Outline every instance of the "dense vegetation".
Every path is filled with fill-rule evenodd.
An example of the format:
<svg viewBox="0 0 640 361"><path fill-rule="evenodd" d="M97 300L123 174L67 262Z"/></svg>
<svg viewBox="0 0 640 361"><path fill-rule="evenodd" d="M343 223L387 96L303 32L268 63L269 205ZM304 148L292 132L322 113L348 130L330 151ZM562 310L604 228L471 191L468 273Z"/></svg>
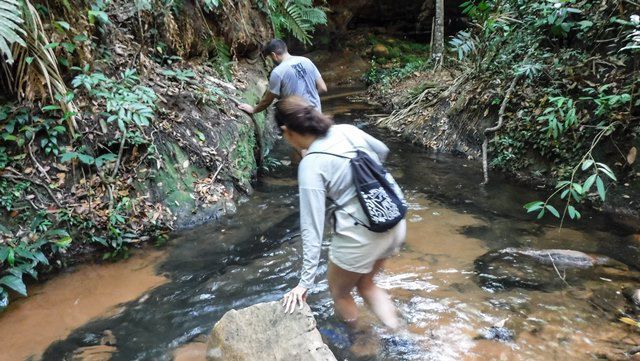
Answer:
<svg viewBox="0 0 640 361"><path fill-rule="evenodd" d="M126 256L129 248L150 238L161 242L172 224L173 217L168 207L151 199L144 185L164 172L175 172L163 154L178 152L167 146L167 135L187 149L193 144L199 160L210 168L212 177L196 180L190 173L183 176L195 182L196 197L210 203L229 196L225 187L216 183L223 174L226 179L242 184L246 182L248 163L254 152L251 145L235 144L232 154L218 154L197 124L180 134L175 133L175 124L181 122L181 116L168 108L167 98L178 98L210 110L208 114L227 119L233 116L234 101L241 96L229 82L234 74L234 56L273 35L289 34L303 43L309 43L315 26L327 22L323 8L314 7L311 0L280 0L256 1L241 5L222 0L188 1L161 0L111 1L60 0L55 1L0 0L0 54L3 58L1 77L4 101L0 105L0 254L0 310L8 305L9 289L26 296L25 274L36 278L39 272L64 265L70 253L103 253L103 259ZM245 33L231 26L253 20ZM180 164L188 171L189 157ZM270 28L260 28L261 23L270 24Z"/></svg>
<svg viewBox="0 0 640 361"><path fill-rule="evenodd" d="M555 182L557 186L548 199L527 204L526 209L542 218L545 214L576 219L581 217L577 205L586 200L607 201L607 190L621 183L630 183L638 177L634 168L640 133L639 95L640 6L634 1L526 0L472 0L462 3L462 10L469 22L468 27L448 39L449 50L443 72L458 74L447 87L417 85L406 105L380 123L389 125L415 116L419 124L424 108L438 107L440 101L451 102L451 108L497 120L496 124L483 127L481 123L471 127L488 140L489 166L514 174L520 174L547 182ZM396 82L414 74L402 71L404 65L385 72L396 75ZM370 80L374 74L383 82L389 83L389 77L380 77L376 71L368 75ZM434 63L428 63L426 68L433 69Z"/></svg>

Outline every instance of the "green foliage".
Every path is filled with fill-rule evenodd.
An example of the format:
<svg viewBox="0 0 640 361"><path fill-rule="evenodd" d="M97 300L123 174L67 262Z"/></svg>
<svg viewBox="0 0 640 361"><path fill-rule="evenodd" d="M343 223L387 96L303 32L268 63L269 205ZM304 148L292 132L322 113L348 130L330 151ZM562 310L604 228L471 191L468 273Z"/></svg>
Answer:
<svg viewBox="0 0 640 361"><path fill-rule="evenodd" d="M0 108L0 122L2 122L4 126L1 130L0 136L4 141L15 143L18 147L22 147L29 138L33 138L28 124L30 123L30 116L27 107L20 107L16 108L9 105L6 105Z"/></svg>
<svg viewBox="0 0 640 361"><path fill-rule="evenodd" d="M213 11L213 9L219 7L222 1L223 0L204 0L205 10L208 11Z"/></svg>
<svg viewBox="0 0 640 361"><path fill-rule="evenodd" d="M165 70L162 72L164 76L172 77L183 83L186 82L192 81L195 77L195 73L191 70Z"/></svg>
<svg viewBox="0 0 640 361"><path fill-rule="evenodd" d="M225 98L228 96L218 87L214 86L210 84L204 83L206 84L199 85L193 90L195 95L197 96L197 102L201 104L206 104L212 106L218 106L220 100ZM197 133L200 140L204 142L204 135L198 131Z"/></svg>
<svg viewBox="0 0 640 361"><path fill-rule="evenodd" d="M60 151L59 145L63 135L67 133L67 128L63 125L65 117L56 117L62 109L57 105L49 105L42 108L43 115L31 115L26 107L13 108L9 106L0 107L0 122L4 122L4 127L0 128L0 136L4 141L11 142L21 148L25 143L33 141L38 135L39 139L38 143L46 155L52 154L58 155Z"/></svg>
<svg viewBox="0 0 640 361"><path fill-rule="evenodd" d="M327 18L324 8L313 6L313 0L267 0L267 4L266 8L261 2L258 2L259 6L267 13L271 21L273 30L276 37L283 37L285 32L289 33L297 39L305 44L311 44L312 34L316 26L326 24Z"/></svg>
<svg viewBox="0 0 640 361"><path fill-rule="evenodd" d="M217 73L225 79L225 80L230 81L233 79L233 75L231 71L231 65L233 61L230 49L228 45L223 41L219 39L214 39L215 49L216 53L212 60L212 64Z"/></svg>
<svg viewBox="0 0 640 361"><path fill-rule="evenodd" d="M472 53L475 52L475 40L470 32L461 31L449 41L449 46L450 44L452 50L458 54L458 59L462 60L467 57Z"/></svg>
<svg viewBox="0 0 640 361"><path fill-rule="evenodd" d="M375 84L380 83L386 86L395 81L404 79L416 72L426 70L429 62L426 60L419 59L405 63L396 67L386 68L380 67L374 58L371 62L371 67L363 76L364 81L368 84Z"/></svg>
<svg viewBox="0 0 640 361"><path fill-rule="evenodd" d="M29 182L24 181L16 183L15 185L3 178L4 179L0 179L0 206L8 211L12 210L15 202L23 198L23 192L30 186Z"/></svg>
<svg viewBox="0 0 640 361"><path fill-rule="evenodd" d="M630 16L630 21L626 22L627 21L614 20L624 25L628 26L628 30L625 30L625 39L628 43L619 51L633 51L637 52L640 51L640 15L635 14Z"/></svg>
<svg viewBox="0 0 640 361"><path fill-rule="evenodd" d="M576 108L572 99L559 96L548 98L551 105L544 110L542 116L538 117L538 121L545 123L547 125L542 129L548 132L547 134L557 140L566 130L580 123L576 114Z"/></svg>
<svg viewBox="0 0 640 361"><path fill-rule="evenodd" d="M48 212L38 212L26 228L21 228L17 231L12 231L4 225L0 224L0 311L9 304L9 295L7 291L11 290L23 296L27 296L27 289L23 279L25 274L37 279L39 270L50 265L48 254L64 252L73 240L65 229L53 229ZM20 193L27 188L29 184L21 184L14 186L0 178L0 193L5 200L8 193ZM13 209L13 204L3 203L9 209ZM22 189L18 192L16 188Z"/></svg>
<svg viewBox="0 0 640 361"><path fill-rule="evenodd" d="M72 84L74 88L78 88L82 87L88 91L89 95L98 99L104 100L106 104L105 110L102 114L109 123L116 122L118 127L121 132L126 132L127 126L134 125L140 127L148 126L151 120L155 117L154 110L157 97L155 93L152 89L139 84L140 80L134 69L128 69L121 73L119 79L115 79L109 78L102 73L98 72L87 74L88 68L87 66L84 73L80 74L73 79Z"/></svg>
<svg viewBox="0 0 640 361"><path fill-rule="evenodd" d="M109 3L109 0L97 0L91 5L91 9L87 11L87 16L88 22L92 25L106 25L111 23L109 19L108 15L105 11Z"/></svg>
<svg viewBox="0 0 640 361"><path fill-rule="evenodd" d="M261 170L264 172L270 172L276 169L282 165L282 162L278 159L270 156L266 156L263 161L262 165L261 166Z"/></svg>
<svg viewBox="0 0 640 361"><path fill-rule="evenodd" d="M25 31L20 27L23 22L22 15L20 8L20 1L16 0L0 0L0 54L6 58L7 63L12 64L14 59L11 49L12 44L17 43L24 47L27 45L21 36L25 36Z"/></svg>
<svg viewBox="0 0 640 361"><path fill-rule="evenodd" d="M596 161L593 154L595 148L603 137L611 134L617 124L615 123L605 127L600 127L600 131L596 136L590 148L584 155L579 163L574 168L569 179L562 180L557 183L555 191L544 201L536 201L523 205L527 212L538 212L538 220L545 215L545 211L548 211L557 218L561 218L561 225L564 221L565 217L568 214L571 219L581 219L581 214L577 209L575 205L580 203L589 196L594 184L597 197L599 197L602 202L606 201L607 189L606 191L605 181L617 181L615 174L608 165ZM549 203L559 195L561 200L564 200L564 210L561 217L559 212ZM582 181L578 181L578 171L587 173Z"/></svg>
<svg viewBox="0 0 640 361"><path fill-rule="evenodd" d="M493 8L493 1L477 1L469 0L471 1L466 1L461 4L460 7L463 13L479 23L484 23L488 18Z"/></svg>
<svg viewBox="0 0 640 361"><path fill-rule="evenodd" d="M591 100L596 104L595 115L598 117L605 116L621 107L626 105L631 102L632 97L629 93L623 92L621 93L615 92L616 83L611 83L600 86L596 89L591 87L584 88L583 91L589 95L580 98L583 100Z"/></svg>
<svg viewBox="0 0 640 361"><path fill-rule="evenodd" d="M618 142L613 132L621 132L637 123L631 112L639 101L637 97L637 77L633 75L634 42L640 41L640 17L626 14L640 10L639 6L631 4L623 10L613 1L594 2L583 0L470 0L462 4L462 10L475 24L450 40L451 49L460 62L455 64L481 84L492 84L477 89L488 109L496 112L494 99L502 98L506 85L516 76L524 76L507 107L504 124L490 143L494 155L490 165L512 172L528 171L540 176L556 178L559 186L547 200L528 203L526 209L541 216L548 214L579 219L578 205L586 199L605 201L608 184L617 181L614 172L604 163L611 163L609 159L597 161L606 146ZM565 204L563 208L550 204L555 198ZM611 142L602 142L602 137L610 137Z"/></svg>
<svg viewBox="0 0 640 361"><path fill-rule="evenodd" d="M363 76L363 80L368 84L381 84L386 87L395 82L406 78L416 73L428 69L429 61L429 45L396 39L381 39L370 35L369 42L373 48L379 44L383 45L388 50L389 55L385 57L373 57L370 68Z"/></svg>
<svg viewBox="0 0 640 361"><path fill-rule="evenodd" d="M575 0L551 0L553 1L539 2L532 3L532 10L537 11L539 15L539 19L534 24L538 27L547 29L555 36L567 37L571 30L575 27L576 23L573 19L572 14L581 14L581 10L571 6L578 2ZM582 29L586 29L593 25L593 23L589 24L588 20L583 20L581 27Z"/></svg>

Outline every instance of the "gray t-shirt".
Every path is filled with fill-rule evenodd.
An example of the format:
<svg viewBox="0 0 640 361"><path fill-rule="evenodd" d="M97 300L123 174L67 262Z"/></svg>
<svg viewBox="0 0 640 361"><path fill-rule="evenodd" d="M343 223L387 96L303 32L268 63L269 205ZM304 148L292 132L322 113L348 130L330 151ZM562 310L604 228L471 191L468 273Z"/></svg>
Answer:
<svg viewBox="0 0 640 361"><path fill-rule="evenodd" d="M301 96L310 102L319 111L321 111L320 99L316 85L316 80L320 77L320 73L314 64L307 58L299 56L292 56L274 68L270 76L269 83L269 91L278 97L283 98L292 95Z"/></svg>
<svg viewBox="0 0 640 361"><path fill-rule="evenodd" d="M342 205L357 196L349 160L329 155L315 154L309 154L303 158L299 165L298 172L300 207L300 223L304 257L300 285L309 288L313 286L320 255L325 218L325 208L326 196L332 199L338 204ZM355 155L349 151L354 150L354 146L365 152L376 161L380 163L384 162L389 152L389 148L382 142L352 125L342 124L332 126L326 135L315 140L309 148L307 152L326 152L350 156ZM403 194L391 176L388 172L387 178L399 194ZM360 217L364 218L364 212Z"/></svg>

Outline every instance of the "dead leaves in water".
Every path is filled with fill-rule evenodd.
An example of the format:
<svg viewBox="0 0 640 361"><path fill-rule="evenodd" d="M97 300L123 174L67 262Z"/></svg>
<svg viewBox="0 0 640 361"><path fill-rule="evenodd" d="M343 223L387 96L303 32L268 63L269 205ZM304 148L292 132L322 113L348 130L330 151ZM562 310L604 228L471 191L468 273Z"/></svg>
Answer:
<svg viewBox="0 0 640 361"><path fill-rule="evenodd" d="M197 180L194 184L194 191L196 199L199 203L203 204L207 204L211 205L216 203L223 199L227 200L231 198L230 194L227 190L225 186L215 181L214 176L206 178Z"/></svg>

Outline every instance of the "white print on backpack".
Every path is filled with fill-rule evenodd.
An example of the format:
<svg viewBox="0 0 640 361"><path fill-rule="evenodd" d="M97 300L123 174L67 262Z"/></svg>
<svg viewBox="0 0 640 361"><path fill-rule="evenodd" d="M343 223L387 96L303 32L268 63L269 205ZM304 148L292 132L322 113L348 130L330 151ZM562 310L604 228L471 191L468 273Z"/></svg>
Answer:
<svg viewBox="0 0 640 361"><path fill-rule="evenodd" d="M373 223L382 223L393 220L401 215L395 203L390 199L388 195L382 187L372 189L367 192L363 192L362 195L370 215Z"/></svg>

